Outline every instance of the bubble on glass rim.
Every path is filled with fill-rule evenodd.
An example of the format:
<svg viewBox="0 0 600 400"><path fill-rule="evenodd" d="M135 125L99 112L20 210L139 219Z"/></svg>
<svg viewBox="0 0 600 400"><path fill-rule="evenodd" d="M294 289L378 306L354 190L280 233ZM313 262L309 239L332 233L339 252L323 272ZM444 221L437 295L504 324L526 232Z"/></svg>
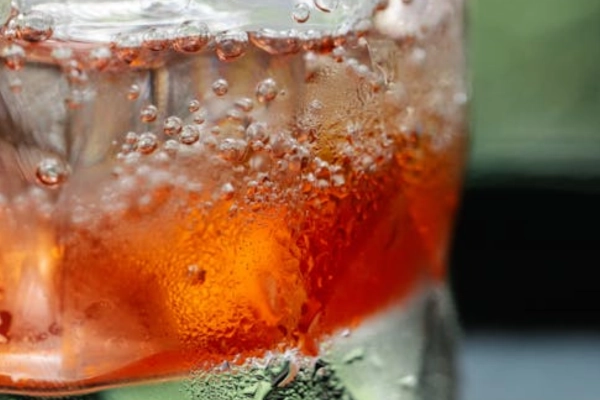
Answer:
<svg viewBox="0 0 600 400"><path fill-rule="evenodd" d="M185 21L176 29L173 44L173 48L177 51L185 53L191 53L199 51L207 45L211 37L209 29L205 23L198 21Z"/></svg>
<svg viewBox="0 0 600 400"><path fill-rule="evenodd" d="M19 14L15 19L17 34L20 39L30 42L39 42L47 40L52 36L54 24L54 20L52 16L39 11L32 11L24 14Z"/></svg>
<svg viewBox="0 0 600 400"><path fill-rule="evenodd" d="M314 0L314 4L316 8L324 12L329 13L336 10L339 6L340 0Z"/></svg>
<svg viewBox="0 0 600 400"><path fill-rule="evenodd" d="M249 40L248 35L245 31L225 31L216 36L215 40L217 57L222 61L231 61L244 55L247 49Z"/></svg>

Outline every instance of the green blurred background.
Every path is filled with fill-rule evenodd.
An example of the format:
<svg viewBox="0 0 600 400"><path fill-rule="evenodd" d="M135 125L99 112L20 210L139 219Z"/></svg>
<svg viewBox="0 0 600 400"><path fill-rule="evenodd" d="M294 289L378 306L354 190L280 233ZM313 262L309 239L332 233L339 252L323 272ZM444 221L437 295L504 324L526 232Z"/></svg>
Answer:
<svg viewBox="0 0 600 400"><path fill-rule="evenodd" d="M503 177L513 176L537 178L538 183L548 178L561 178L569 181L600 177L600 0L467 0L469 4L469 40L473 95L472 110L472 143L470 184L480 184Z"/></svg>

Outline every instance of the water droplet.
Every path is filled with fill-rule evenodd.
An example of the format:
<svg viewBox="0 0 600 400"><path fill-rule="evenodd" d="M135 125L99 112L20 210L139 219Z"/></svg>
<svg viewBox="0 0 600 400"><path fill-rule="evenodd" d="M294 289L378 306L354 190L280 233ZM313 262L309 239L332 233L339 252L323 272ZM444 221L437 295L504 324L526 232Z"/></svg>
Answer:
<svg viewBox="0 0 600 400"><path fill-rule="evenodd" d="M238 109L244 112L250 112L253 110L254 106L252 99L245 97L246 98L241 98L235 101L234 106Z"/></svg>
<svg viewBox="0 0 600 400"><path fill-rule="evenodd" d="M211 87L215 95L219 96L223 96L227 93L229 89L229 85L227 81L225 79L221 78L219 79L218 79L214 82L213 83Z"/></svg>
<svg viewBox="0 0 600 400"><path fill-rule="evenodd" d="M277 97L278 91L277 85L275 81L271 78L267 78L258 84L256 90L256 96L259 102L263 103L267 103L273 100Z"/></svg>
<svg viewBox="0 0 600 400"><path fill-rule="evenodd" d="M21 69L24 65L25 61L25 50L20 46L16 44L10 44L2 49L2 57L4 58L4 62L7 67L12 70L17 70Z"/></svg>
<svg viewBox="0 0 600 400"><path fill-rule="evenodd" d="M38 182L46 186L53 187L60 185L66 181L69 173L67 165L61 160L56 158L44 158L38 165L36 171L36 175Z"/></svg>
<svg viewBox="0 0 600 400"><path fill-rule="evenodd" d="M234 186L230 183L224 183L220 189L221 199L226 200L230 200L234 197L235 191L235 190Z"/></svg>
<svg viewBox="0 0 600 400"><path fill-rule="evenodd" d="M149 154L153 152L157 148L158 144L158 140L155 134L150 132L146 132L139 135L139 137L137 141L137 145L136 149L139 153L144 154Z"/></svg>
<svg viewBox="0 0 600 400"><path fill-rule="evenodd" d="M187 274L193 285L200 285L204 283L206 279L206 271L195 264L194 264L187 266Z"/></svg>
<svg viewBox="0 0 600 400"><path fill-rule="evenodd" d="M153 51L160 51L164 50L168 47L169 43L169 39L170 33L167 29L153 28L149 28L143 35L143 40L142 44L144 47Z"/></svg>
<svg viewBox="0 0 600 400"><path fill-rule="evenodd" d="M149 123L155 121L158 115L158 111L156 106L152 105L148 105L143 108L142 109L140 113L140 118L142 122Z"/></svg>
<svg viewBox="0 0 600 400"><path fill-rule="evenodd" d="M179 134L181 132L183 125L181 118L180 118L176 116L170 116L164 121L163 128L163 132L167 135L171 136Z"/></svg>
<svg viewBox="0 0 600 400"><path fill-rule="evenodd" d="M201 106L201 104L199 100L193 99L188 104L188 109L190 113L193 113L199 110Z"/></svg>
<svg viewBox="0 0 600 400"><path fill-rule="evenodd" d="M244 55L248 45L248 36L246 32L242 31L225 31L218 35L215 40L217 57L222 61L231 61Z"/></svg>
<svg viewBox="0 0 600 400"><path fill-rule="evenodd" d="M210 32L208 26L202 22L196 21L184 21L177 29L175 33L175 38L173 42L173 46L176 51L187 53L191 53L196 52L204 48L211 38Z"/></svg>
<svg viewBox="0 0 600 400"><path fill-rule="evenodd" d="M314 3L315 7L324 12L328 13L333 11L336 10L339 5L340 1L341 0L314 0Z"/></svg>
<svg viewBox="0 0 600 400"><path fill-rule="evenodd" d="M127 99L133 101L139 98L139 97L141 90L139 85L137 84L132 84L129 88L127 92Z"/></svg>
<svg viewBox="0 0 600 400"><path fill-rule="evenodd" d="M294 8L292 12L292 19L298 23L305 23L310 17L310 7L305 3L299 3L294 6Z"/></svg>
<svg viewBox="0 0 600 400"><path fill-rule="evenodd" d="M20 39L31 42L38 42L46 40L51 37L53 31L54 19L49 15L39 11L32 11L28 13L18 15L15 20L16 24L17 34Z"/></svg>
<svg viewBox="0 0 600 400"><path fill-rule="evenodd" d="M198 141L200 136L199 131L195 126L191 125L187 125L183 127L179 137L179 141L184 144L189 145L190 145Z"/></svg>
<svg viewBox="0 0 600 400"><path fill-rule="evenodd" d="M99 70L104 69L109 63L111 59L112 53L108 47L102 46L92 50L89 55L90 66Z"/></svg>

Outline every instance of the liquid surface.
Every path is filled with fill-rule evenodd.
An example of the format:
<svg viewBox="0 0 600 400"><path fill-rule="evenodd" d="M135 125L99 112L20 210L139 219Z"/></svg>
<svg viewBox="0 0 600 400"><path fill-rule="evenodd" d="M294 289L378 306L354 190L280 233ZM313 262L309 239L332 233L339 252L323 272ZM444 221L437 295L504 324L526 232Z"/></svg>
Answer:
<svg viewBox="0 0 600 400"><path fill-rule="evenodd" d="M224 362L247 370L248 360L263 359L265 352L316 358L329 338L402 301L425 282L443 281L446 248L462 170L464 97L460 29L450 21L459 16L449 13L444 22L422 34L393 37L382 26L359 25L347 32L242 30L214 33L203 23L186 22L166 37L155 31L116 38L110 46L57 41L41 17L27 24L15 16L5 26L1 53L5 64L0 79L0 174L0 385L6 391L37 394L66 394L141 381L170 378L218 368ZM306 15L296 8L295 20Z"/></svg>

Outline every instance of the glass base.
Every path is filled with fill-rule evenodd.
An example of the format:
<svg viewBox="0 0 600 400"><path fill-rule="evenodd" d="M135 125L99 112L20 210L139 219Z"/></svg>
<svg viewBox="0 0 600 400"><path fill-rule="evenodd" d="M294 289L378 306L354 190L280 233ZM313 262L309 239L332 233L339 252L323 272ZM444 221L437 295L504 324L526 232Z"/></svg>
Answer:
<svg viewBox="0 0 600 400"><path fill-rule="evenodd" d="M320 346L318 357L311 357L289 350L280 353L268 352L264 357L248 360L239 365L226 362L215 368L191 373L189 377L176 381L147 383L105 390L87 395L79 395L64 398L83 400L189 400L303 400L307 399L324 400L454 400L456 391L455 354L457 327L453 306L446 287L428 287L400 305L395 305L363 322L358 327L337 332ZM0 395L0 400L25 399L14 395Z"/></svg>

